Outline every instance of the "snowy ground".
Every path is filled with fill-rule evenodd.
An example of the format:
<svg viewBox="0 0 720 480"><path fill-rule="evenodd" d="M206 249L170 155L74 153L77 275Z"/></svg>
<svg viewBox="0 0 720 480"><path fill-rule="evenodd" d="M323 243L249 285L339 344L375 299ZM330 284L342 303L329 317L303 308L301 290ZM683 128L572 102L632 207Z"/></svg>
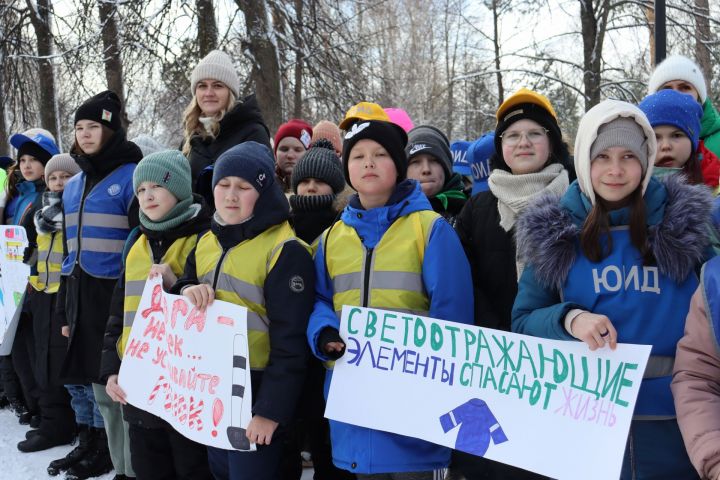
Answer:
<svg viewBox="0 0 720 480"><path fill-rule="evenodd" d="M73 447L69 445L40 452L28 453L22 453L17 450L16 444L25 438L25 433L30 427L18 425L17 418L8 410L3 408L0 412L0 478L17 480L64 479L63 475L52 477L48 475L46 470L50 461L65 456ZM302 480L312 480L312 469L304 469ZM96 477L101 480L111 480L114 474Z"/></svg>

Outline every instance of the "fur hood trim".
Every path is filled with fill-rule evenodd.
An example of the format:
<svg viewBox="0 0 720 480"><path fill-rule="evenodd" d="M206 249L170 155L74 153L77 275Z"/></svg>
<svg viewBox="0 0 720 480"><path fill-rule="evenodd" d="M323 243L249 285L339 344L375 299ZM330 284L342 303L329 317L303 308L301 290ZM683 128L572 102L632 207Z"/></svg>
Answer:
<svg viewBox="0 0 720 480"><path fill-rule="evenodd" d="M672 175L661 180L667 194L663 218L658 224L648 226L648 241L660 271L677 283L684 281L694 268L705 260L710 243L709 230L713 200L710 191L703 185L689 185L678 175ZM527 265L533 266L537 280L546 288L559 288L564 284L579 249L578 243L582 226L574 222L570 211L562 207L558 196L544 196L527 208L516 223L516 236L518 259Z"/></svg>

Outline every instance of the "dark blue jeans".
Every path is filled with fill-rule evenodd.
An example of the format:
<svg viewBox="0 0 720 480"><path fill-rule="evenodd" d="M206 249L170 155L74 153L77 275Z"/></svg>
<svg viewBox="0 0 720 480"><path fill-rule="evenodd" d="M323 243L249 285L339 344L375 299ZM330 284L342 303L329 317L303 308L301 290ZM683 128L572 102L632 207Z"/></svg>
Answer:
<svg viewBox="0 0 720 480"><path fill-rule="evenodd" d="M104 420L98 408L98 404L95 400L92 384L84 385L70 384L65 386L71 397L71 406L75 414L76 422L79 425L84 425L97 428L104 428Z"/></svg>

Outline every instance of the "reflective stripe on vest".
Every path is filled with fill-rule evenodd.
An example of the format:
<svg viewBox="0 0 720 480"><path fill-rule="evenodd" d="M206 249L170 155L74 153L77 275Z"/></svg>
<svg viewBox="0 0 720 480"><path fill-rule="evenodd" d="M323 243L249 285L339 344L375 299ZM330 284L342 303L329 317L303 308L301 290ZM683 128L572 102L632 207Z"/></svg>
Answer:
<svg viewBox="0 0 720 480"><path fill-rule="evenodd" d="M333 285L333 309L339 313L344 305L363 306L379 308L420 315L427 315L429 310L429 301L422 277L422 268L425 248L434 224L441 216L431 211L418 211L402 217L397 220L390 226L376 246L372 249L365 248L355 230L340 220L325 234L324 241L328 243L325 248L328 273Z"/></svg>
<svg viewBox="0 0 720 480"><path fill-rule="evenodd" d="M134 197L132 183L132 176L136 164L126 164L117 168L94 186L83 199L86 175L82 173L71 178L63 192L63 201L65 216L65 230L68 253L62 265L62 275L69 275L78 263L83 270L92 276L99 278L117 279L122 271L122 251L130 230L127 213Z"/></svg>
<svg viewBox="0 0 720 480"><path fill-rule="evenodd" d="M149 272L154 262L150 245L146 236L142 233L133 245L126 258L123 325L122 335L117 345L118 355L122 358L126 345L141 298ZM162 263L168 264L175 275L180 278L184 270L186 261L192 250L196 245L198 236L194 234L189 236L176 239L168 249L162 259Z"/></svg>
<svg viewBox="0 0 720 480"><path fill-rule="evenodd" d="M52 232L54 233L38 234L37 237L38 253L37 266L37 276L30 276L30 282L35 290L44 292L49 294L56 293L59 288L61 268L64 256L63 255L62 232Z"/></svg>
<svg viewBox="0 0 720 480"><path fill-rule="evenodd" d="M254 238L245 241L224 252L213 232L208 232L200 239L196 253L196 272L200 282L213 286L215 291L215 298L246 307L248 311L248 339L250 367L256 370L264 369L268 364L270 349L269 327L270 321L265 307L264 286L267 276L274 266L285 242L296 241L308 248L301 240L297 239L288 221L268 229Z"/></svg>

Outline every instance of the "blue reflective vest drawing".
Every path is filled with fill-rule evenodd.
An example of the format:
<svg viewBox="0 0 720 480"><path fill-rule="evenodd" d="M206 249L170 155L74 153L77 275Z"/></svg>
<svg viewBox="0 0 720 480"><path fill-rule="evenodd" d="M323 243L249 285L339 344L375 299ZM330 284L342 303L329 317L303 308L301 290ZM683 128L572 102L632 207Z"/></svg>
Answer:
<svg viewBox="0 0 720 480"><path fill-rule="evenodd" d="M598 314L606 315L613 323L618 333L618 342L651 345L652 351L639 393L635 411L635 416L675 416L675 410L670 388L676 345L683 334L685 321L691 298L698 285L698 278L693 272L679 284L661 273L656 266L643 266L638 250L632 245L628 227L613 227L611 231L613 245L611 254L596 264L583 255L578 243L576 247L576 259L562 288L562 301L578 304L585 310ZM605 251L607 243L607 238L603 237L600 242Z"/></svg>
<svg viewBox="0 0 720 480"><path fill-rule="evenodd" d="M63 202L65 214L65 230L68 254L63 263L61 273L66 276L71 273L76 263L87 273L98 278L114 279L119 278L122 267L122 251L130 231L127 214L133 197L132 177L136 164L124 164L113 171L92 188L82 201L86 177L85 173L73 177L68 183L63 194Z"/></svg>

